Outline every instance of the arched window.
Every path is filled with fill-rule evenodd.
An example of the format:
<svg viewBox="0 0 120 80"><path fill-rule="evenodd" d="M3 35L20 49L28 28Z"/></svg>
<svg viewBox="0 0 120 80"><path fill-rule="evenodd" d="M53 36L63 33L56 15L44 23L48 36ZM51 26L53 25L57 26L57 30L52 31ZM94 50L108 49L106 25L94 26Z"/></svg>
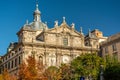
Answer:
<svg viewBox="0 0 120 80"><path fill-rule="evenodd" d="M42 65L43 63L43 57L41 56L39 56L39 61Z"/></svg>

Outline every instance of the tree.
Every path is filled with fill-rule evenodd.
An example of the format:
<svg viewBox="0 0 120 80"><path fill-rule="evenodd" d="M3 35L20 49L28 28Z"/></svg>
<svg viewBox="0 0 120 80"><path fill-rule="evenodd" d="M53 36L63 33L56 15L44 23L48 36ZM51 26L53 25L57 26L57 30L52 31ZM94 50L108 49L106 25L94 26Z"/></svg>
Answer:
<svg viewBox="0 0 120 80"><path fill-rule="evenodd" d="M61 64L61 66L59 68L54 66L51 66L46 69L45 73L47 76L48 80L73 80L72 77L73 79L73 74L70 64Z"/></svg>
<svg viewBox="0 0 120 80"><path fill-rule="evenodd" d="M61 80L62 77L61 76L60 68L59 70L58 68L54 66L52 66L48 67L45 71L46 77L47 75L48 80Z"/></svg>
<svg viewBox="0 0 120 80"><path fill-rule="evenodd" d="M3 80L3 77L1 73L0 76L0 80Z"/></svg>
<svg viewBox="0 0 120 80"><path fill-rule="evenodd" d="M105 73L103 75L105 80L119 80L120 78L119 73L120 75L120 62L117 61L119 60L117 60L111 56L109 55L107 55L106 58L106 67L103 73Z"/></svg>
<svg viewBox="0 0 120 80"><path fill-rule="evenodd" d="M73 71L70 64L61 64L60 68L62 79L63 80L72 80L73 76Z"/></svg>
<svg viewBox="0 0 120 80"><path fill-rule="evenodd" d="M18 75L19 79L19 80L23 80L21 79L28 80L46 80L46 79L43 73L44 71L45 70L43 65L35 60L35 58L31 56L30 55L26 61L26 63L24 62L20 65L19 76Z"/></svg>
<svg viewBox="0 0 120 80"><path fill-rule="evenodd" d="M20 66L18 74L19 80L23 80L21 79L27 80L27 78L29 74L27 67L27 65L23 62Z"/></svg>
<svg viewBox="0 0 120 80"><path fill-rule="evenodd" d="M105 65L105 63L103 59L95 54L83 54L85 55L81 55L74 59L71 63L71 65L75 72L75 77L77 78L81 76L89 77L90 78L97 79L99 75L100 69L100 65L102 65L100 64Z"/></svg>
<svg viewBox="0 0 120 80"><path fill-rule="evenodd" d="M116 64L112 64L111 66L106 67L106 68L103 75L105 80L120 80L120 63Z"/></svg>
<svg viewBox="0 0 120 80"><path fill-rule="evenodd" d="M5 69L2 74L1 76L1 80L17 80L17 79L14 75L10 75L7 69Z"/></svg>

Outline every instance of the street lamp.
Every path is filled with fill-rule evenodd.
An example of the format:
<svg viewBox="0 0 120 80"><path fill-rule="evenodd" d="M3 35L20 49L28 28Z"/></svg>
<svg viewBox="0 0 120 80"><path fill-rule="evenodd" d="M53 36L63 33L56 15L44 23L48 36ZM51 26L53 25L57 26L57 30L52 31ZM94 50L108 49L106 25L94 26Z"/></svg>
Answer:
<svg viewBox="0 0 120 80"><path fill-rule="evenodd" d="M103 80L103 65L100 65L100 80Z"/></svg>
<svg viewBox="0 0 120 80"><path fill-rule="evenodd" d="M93 58L92 47L92 42L90 45L91 49L92 61L91 69L92 71L93 63ZM90 73L89 76L89 80L92 80L92 73Z"/></svg>

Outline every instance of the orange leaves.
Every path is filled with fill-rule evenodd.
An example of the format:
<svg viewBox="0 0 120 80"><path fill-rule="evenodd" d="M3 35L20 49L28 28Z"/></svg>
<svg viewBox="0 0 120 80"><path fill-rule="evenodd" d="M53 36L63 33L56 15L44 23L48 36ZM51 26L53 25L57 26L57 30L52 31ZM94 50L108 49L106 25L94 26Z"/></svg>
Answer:
<svg viewBox="0 0 120 80"><path fill-rule="evenodd" d="M27 60L26 59L27 63L25 63L23 62L20 66L19 73L19 77L18 75L19 79L19 80L23 80L21 79L28 80L46 80L48 79L44 77L43 73L44 71L44 67L42 63L41 65L41 63L36 61L34 57L29 56Z"/></svg>
<svg viewBox="0 0 120 80"><path fill-rule="evenodd" d="M10 75L7 69L5 69L2 75L3 80L17 80L17 79L14 75Z"/></svg>

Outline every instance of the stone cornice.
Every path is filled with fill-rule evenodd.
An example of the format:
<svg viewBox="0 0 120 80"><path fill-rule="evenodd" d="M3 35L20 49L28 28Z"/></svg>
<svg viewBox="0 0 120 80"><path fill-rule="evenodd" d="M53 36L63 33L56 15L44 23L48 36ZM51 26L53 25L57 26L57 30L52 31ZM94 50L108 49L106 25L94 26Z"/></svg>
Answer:
<svg viewBox="0 0 120 80"><path fill-rule="evenodd" d="M109 45L113 43L116 43L120 41L120 37L118 38L117 39L108 41L109 40L106 41L101 43L102 48L103 47Z"/></svg>
<svg viewBox="0 0 120 80"><path fill-rule="evenodd" d="M65 49L72 50L70 49L74 50L78 50L87 51L91 51L91 49L94 51L99 51L99 49L97 49L89 47L73 47L69 46L57 45L50 44L40 43L29 43L23 42L22 44L25 46L30 46L34 47L32 46L39 47L40 46L46 48L56 48Z"/></svg>
<svg viewBox="0 0 120 80"><path fill-rule="evenodd" d="M36 32L36 30L28 29L24 29L23 27L20 29L21 30L16 33L18 36L21 32L26 31L32 32Z"/></svg>
<svg viewBox="0 0 120 80"><path fill-rule="evenodd" d="M50 32L45 31L47 32L43 32L37 36L37 38L43 34L45 33L46 34L50 34L61 35L62 36L64 34L60 33ZM80 34L80 36L69 34L71 36L84 38L84 36L81 36Z"/></svg>

